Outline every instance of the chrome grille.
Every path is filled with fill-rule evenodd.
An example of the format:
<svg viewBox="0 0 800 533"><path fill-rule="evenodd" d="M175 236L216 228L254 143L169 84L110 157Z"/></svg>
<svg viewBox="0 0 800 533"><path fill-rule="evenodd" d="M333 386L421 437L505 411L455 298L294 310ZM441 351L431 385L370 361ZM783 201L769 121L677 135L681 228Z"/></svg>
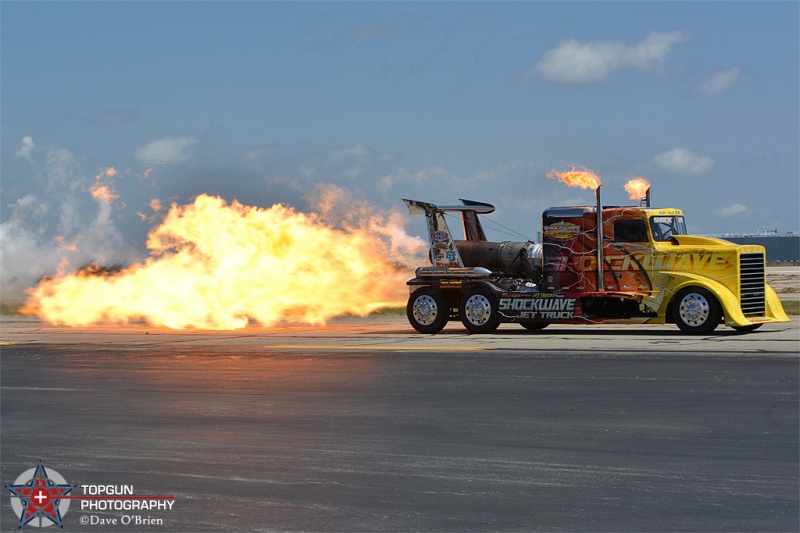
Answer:
<svg viewBox="0 0 800 533"><path fill-rule="evenodd" d="M765 276L764 255L761 253L743 253L740 257L740 287L741 309L745 316L763 316L765 313Z"/></svg>

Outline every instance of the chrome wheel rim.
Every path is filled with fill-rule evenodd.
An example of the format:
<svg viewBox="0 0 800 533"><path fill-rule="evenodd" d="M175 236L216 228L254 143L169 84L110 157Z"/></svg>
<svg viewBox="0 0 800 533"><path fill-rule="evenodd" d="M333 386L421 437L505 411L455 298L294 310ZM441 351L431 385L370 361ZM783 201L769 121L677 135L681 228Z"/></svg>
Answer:
<svg viewBox="0 0 800 533"><path fill-rule="evenodd" d="M706 323L710 314L710 305L708 300L700 294L696 293L689 293L681 300L679 308L679 313L682 320L687 324L695 327L700 326Z"/></svg>
<svg viewBox="0 0 800 533"><path fill-rule="evenodd" d="M491 317L491 303L484 295L476 294L467 299L464 310L466 319L471 323L477 326L485 325Z"/></svg>
<svg viewBox="0 0 800 533"><path fill-rule="evenodd" d="M412 312L415 320L421 325L428 326L434 323L438 314L438 308L435 300L430 295L422 295L416 299L413 305Z"/></svg>

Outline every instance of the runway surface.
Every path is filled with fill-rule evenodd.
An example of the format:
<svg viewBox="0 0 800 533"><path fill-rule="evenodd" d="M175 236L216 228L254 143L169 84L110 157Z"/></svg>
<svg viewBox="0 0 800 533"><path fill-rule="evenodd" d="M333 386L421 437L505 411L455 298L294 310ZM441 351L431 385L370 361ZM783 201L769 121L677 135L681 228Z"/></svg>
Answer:
<svg viewBox="0 0 800 533"><path fill-rule="evenodd" d="M1 394L2 481L7 486L39 464L57 472L82 496L82 485L131 486L136 496L172 496L172 509L81 509L89 500L72 500L62 520L66 531L797 531L800 527L798 322L767 326L746 336L723 328L709 337L685 337L673 326L552 327L536 334L505 324L494 335L474 336L454 324L436 336L414 334L402 316L337 320L325 327L251 328L236 332L174 332L138 326L68 329L17 318L2 321ZM17 530L20 520L11 508L11 493L4 488L1 530Z"/></svg>

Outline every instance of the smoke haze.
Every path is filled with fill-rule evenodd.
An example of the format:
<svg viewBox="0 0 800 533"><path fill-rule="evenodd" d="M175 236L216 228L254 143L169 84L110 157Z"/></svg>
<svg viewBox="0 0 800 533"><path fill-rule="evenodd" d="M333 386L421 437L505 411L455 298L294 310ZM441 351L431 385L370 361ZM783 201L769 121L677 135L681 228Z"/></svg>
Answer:
<svg viewBox="0 0 800 533"><path fill-rule="evenodd" d="M135 212L149 233L145 249L126 239L115 224L129 207L117 188L126 181L157 186L157 170L149 167L140 173L106 167L90 178L69 150L57 149L41 154L44 160L39 166L32 139L26 137L20 154L34 166L41 194L26 194L13 205L9 219L0 226L2 253L2 296L4 305L17 306L27 299L23 311L38 314L56 323L84 325L103 320L125 322L142 318L155 325L231 329L244 326L249 318L267 325L283 319L320 323L339 313L363 313L383 307L401 305L407 291L404 282L424 259L425 241L409 235L404 228L406 218L398 209L384 210L340 185L319 183L307 184L275 177L267 181L290 190L289 198L300 194L309 214L297 213L291 204L278 202L267 210L201 194L184 206L173 200L168 211L160 198L151 198L146 208ZM300 302L306 297L318 303L306 309ZM190 304L186 311L176 311L179 302ZM248 264L236 263L245 255Z"/></svg>
<svg viewBox="0 0 800 533"><path fill-rule="evenodd" d="M25 290L35 285L42 277L75 270L90 264L109 265L129 263L137 256L123 238L112 217L116 199L114 195L102 194L93 195L92 190L104 179L113 177L99 174L94 179L86 175L79 161L66 149L47 150L41 165L33 157L33 139L25 136L19 155L29 160L33 168L37 183L31 188L37 191L28 193L10 205L10 217L0 224L0 278L3 304L16 306L25 299ZM111 192L111 181L101 186L106 193Z"/></svg>

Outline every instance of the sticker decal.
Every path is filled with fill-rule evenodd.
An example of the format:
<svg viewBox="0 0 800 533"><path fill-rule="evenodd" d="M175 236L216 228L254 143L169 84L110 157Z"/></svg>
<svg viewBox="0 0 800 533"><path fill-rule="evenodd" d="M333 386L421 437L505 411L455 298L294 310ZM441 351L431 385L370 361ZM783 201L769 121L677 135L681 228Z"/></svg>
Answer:
<svg viewBox="0 0 800 533"><path fill-rule="evenodd" d="M564 221L560 221L544 227L544 236L552 238L565 240L574 238L580 233L580 226Z"/></svg>
<svg viewBox="0 0 800 533"><path fill-rule="evenodd" d="M521 319L562 320L569 320L574 318L577 298L545 297L529 297L520 295L500 298L498 309L505 316Z"/></svg>

